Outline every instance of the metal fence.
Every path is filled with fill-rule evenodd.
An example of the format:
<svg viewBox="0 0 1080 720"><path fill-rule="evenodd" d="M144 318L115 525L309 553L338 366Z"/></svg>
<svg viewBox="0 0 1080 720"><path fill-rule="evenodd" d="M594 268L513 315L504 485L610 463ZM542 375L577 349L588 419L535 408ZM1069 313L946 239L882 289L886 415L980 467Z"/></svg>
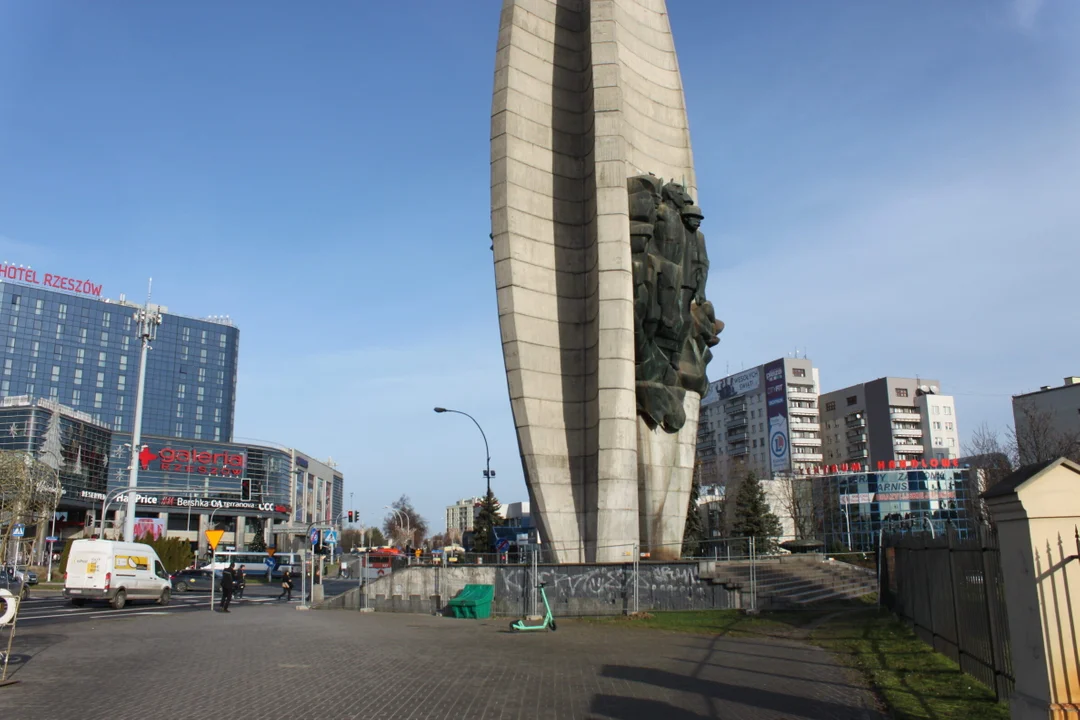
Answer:
<svg viewBox="0 0 1080 720"><path fill-rule="evenodd" d="M996 534L984 527L961 539L952 527L943 534L892 534L882 536L882 559L879 576L880 601L899 617L912 623L916 635L936 650L957 662L962 670L994 691L998 700L1004 702L1010 695L1014 682L999 549Z"/></svg>

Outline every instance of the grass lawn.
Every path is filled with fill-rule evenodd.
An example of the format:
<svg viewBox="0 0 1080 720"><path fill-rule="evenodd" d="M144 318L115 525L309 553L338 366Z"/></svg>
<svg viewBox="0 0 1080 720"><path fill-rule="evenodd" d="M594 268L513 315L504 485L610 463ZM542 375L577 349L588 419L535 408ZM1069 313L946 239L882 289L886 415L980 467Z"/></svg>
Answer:
<svg viewBox="0 0 1080 720"><path fill-rule="evenodd" d="M991 691L961 672L955 663L935 652L888 612L877 609L874 595L856 601L826 604L793 611L766 612L759 615L747 615L735 610L727 610L647 613L638 618L624 617L591 618L585 622L623 627L697 633L733 637L801 637L835 654L850 666L860 671L883 699L896 720L1009 720L1008 706L996 702Z"/></svg>

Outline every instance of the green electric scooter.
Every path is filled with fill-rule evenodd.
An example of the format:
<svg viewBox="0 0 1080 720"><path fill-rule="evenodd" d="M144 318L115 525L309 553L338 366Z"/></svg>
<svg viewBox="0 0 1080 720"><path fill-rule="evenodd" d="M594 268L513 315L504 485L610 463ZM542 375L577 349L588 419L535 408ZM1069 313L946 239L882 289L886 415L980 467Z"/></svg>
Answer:
<svg viewBox="0 0 1080 720"><path fill-rule="evenodd" d="M543 630L549 628L553 631L557 631L556 622L551 611L550 606L546 597L545 587L545 583L540 583L536 586L540 591L546 613L543 622L538 625L527 625L523 619L510 624L511 631L532 631Z"/></svg>

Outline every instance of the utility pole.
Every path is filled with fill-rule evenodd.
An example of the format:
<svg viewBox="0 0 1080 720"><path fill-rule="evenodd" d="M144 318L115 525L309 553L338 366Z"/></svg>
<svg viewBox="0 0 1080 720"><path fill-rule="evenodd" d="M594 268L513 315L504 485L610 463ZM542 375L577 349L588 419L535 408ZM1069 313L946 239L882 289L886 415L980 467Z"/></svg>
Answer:
<svg viewBox="0 0 1080 720"><path fill-rule="evenodd" d="M141 350L132 440L128 499L124 527L124 542L134 542L134 537L138 476L141 448L142 420L148 352L151 348L150 343L156 339L157 327L162 323L162 317L156 308L152 310L150 302L152 283L152 278L148 287L148 294L145 307L135 312L136 332L141 344Z"/></svg>

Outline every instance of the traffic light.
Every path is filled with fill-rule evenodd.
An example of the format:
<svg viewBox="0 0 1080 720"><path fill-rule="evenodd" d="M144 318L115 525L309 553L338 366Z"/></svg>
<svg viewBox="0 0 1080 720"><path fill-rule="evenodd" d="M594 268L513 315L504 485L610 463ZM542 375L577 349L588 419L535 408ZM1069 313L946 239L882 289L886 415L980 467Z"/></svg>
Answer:
<svg viewBox="0 0 1080 720"><path fill-rule="evenodd" d="M348 510L348 522L353 524L354 520L354 512L350 510L349 512Z"/></svg>
<svg viewBox="0 0 1080 720"><path fill-rule="evenodd" d="M251 482L248 478L241 479L241 501L251 501Z"/></svg>

